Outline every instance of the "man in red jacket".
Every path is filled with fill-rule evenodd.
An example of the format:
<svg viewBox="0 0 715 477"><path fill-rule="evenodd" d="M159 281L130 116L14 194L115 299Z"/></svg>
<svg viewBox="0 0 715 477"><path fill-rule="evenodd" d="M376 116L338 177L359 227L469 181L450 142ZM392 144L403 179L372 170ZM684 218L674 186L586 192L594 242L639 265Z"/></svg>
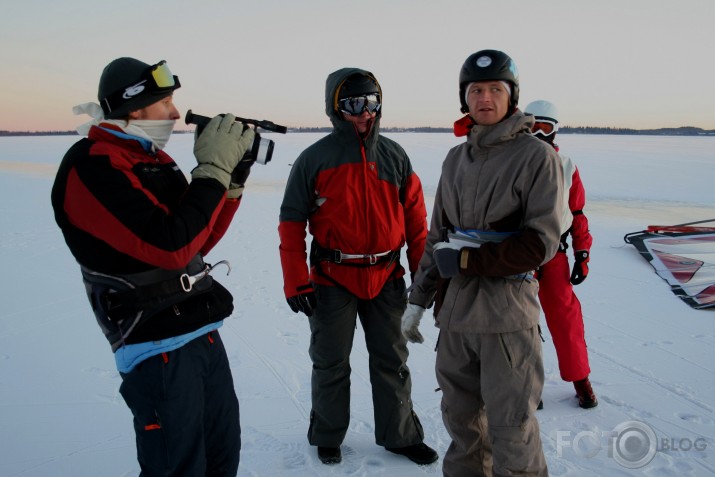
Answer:
<svg viewBox="0 0 715 477"><path fill-rule="evenodd" d="M213 267L202 260L226 231L238 207L252 161L243 154L251 147L255 133L236 122L234 115L212 118L196 141L194 151L198 164L189 183L175 162L163 150L180 115L173 102L173 92L181 86L164 61L153 65L125 56L106 65L99 82L98 103L87 103L74 108L95 118L77 131L86 136L73 145L63 158L52 189L52 203L56 219L69 248L79 264L87 292L96 319L111 346L122 381L120 391L134 418L138 459L142 476L235 476L239 465L240 443L239 408L228 360L218 329L233 310L232 295L209 275ZM97 474L113 474L108 469Z"/></svg>
<svg viewBox="0 0 715 477"><path fill-rule="evenodd" d="M586 199L585 192L578 170L569 157L559 153L564 169L564 201L565 205L562 218L562 234L559 250L551 260L539 268L539 297L548 328L551 334L557 354L561 377L564 381L573 382L577 395L579 406L585 409L596 407L598 403L589 379L590 371L581 305L572 287L581 283L587 278L592 237L589 231L588 220L583 211ZM524 112L535 117L532 133L558 150L558 145L554 142L558 128L558 111L554 104L541 99L528 104ZM573 270L569 272L569 264L566 252L568 248L567 238L570 234L574 258Z"/></svg>
<svg viewBox="0 0 715 477"><path fill-rule="evenodd" d="M324 464L333 464L341 462L340 446L348 429L350 414L350 354L358 315L363 326L368 351L374 410L376 443L419 464L428 464L438 459L437 453L423 443L423 429L412 405L410 372L406 364L408 352L400 327L401 317L406 305L404 270L400 263L399 252L406 243L409 268L414 274L423 250L427 232L426 213L420 180L413 170L407 154L397 143L379 134L382 94L379 84L370 72L356 68L343 68L329 75L326 84L326 113L335 127L332 132L303 151L293 165L280 211L280 253L284 279L284 292L291 310L308 315L312 335L309 352L313 363L312 382L312 408L308 433L310 444L318 447L318 456ZM306 262L306 225L313 237L310 252L310 270Z"/></svg>

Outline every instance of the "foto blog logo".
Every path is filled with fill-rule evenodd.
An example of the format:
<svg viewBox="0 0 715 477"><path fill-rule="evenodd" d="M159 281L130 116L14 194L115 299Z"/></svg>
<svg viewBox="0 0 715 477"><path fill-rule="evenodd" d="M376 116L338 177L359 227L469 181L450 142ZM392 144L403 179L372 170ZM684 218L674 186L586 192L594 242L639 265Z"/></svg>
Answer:
<svg viewBox="0 0 715 477"><path fill-rule="evenodd" d="M707 446L706 440L702 437L694 439L688 438L663 438L659 440L655 432L648 424L638 421L626 421L616 426L612 431L582 431L577 433L561 430L557 431L556 440L557 453L560 457L567 448L571 448L576 455L586 458L594 457L605 448L609 458L613 459L624 468L633 469L642 468L651 462L659 450L663 452L694 451L704 451Z"/></svg>

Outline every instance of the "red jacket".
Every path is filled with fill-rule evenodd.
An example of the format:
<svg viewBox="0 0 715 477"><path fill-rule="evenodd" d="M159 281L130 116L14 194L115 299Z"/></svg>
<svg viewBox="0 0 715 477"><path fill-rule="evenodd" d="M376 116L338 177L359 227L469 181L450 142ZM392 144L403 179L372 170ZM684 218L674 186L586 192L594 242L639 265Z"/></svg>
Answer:
<svg viewBox="0 0 715 477"><path fill-rule="evenodd" d="M568 202L568 210L564 211L564 215L562 227L562 233L570 232L572 239L572 247L574 252L584 250L589 252L592 245L592 237L589 230L588 220L583 211L586 203L586 195L584 187L582 183L578 169L569 157L564 155L559 152L559 156L562 162L564 170L564 177L565 185L564 192L568 194L565 198ZM554 148L559 151L558 145L554 145Z"/></svg>
<svg viewBox="0 0 715 477"><path fill-rule="evenodd" d="M388 279L401 277L405 273L399 263L380 263L365 268L327 262L323 262L309 271L307 263L306 225L314 239L321 247L349 254L374 254L398 250L407 244L407 256L410 270L415 273L423 251L427 232L426 214L421 183L414 171L407 155L399 144L379 134L379 112L368 136L362 140L350 122L345 121L334 111L333 97L346 77L359 70L347 68L328 78L326 93L326 110L334 126L333 132L307 148L296 160L288 180L280 213L280 252L286 297L297 296L300 288L312 282L328 285L340 284L360 298L369 299L376 297Z"/></svg>
<svg viewBox="0 0 715 477"><path fill-rule="evenodd" d="M573 219L570 232L572 237L572 246L574 251L586 250L590 252L592 244L592 237L589 230L589 226L587 216L582 212L585 205L585 192L577 167L572 176L572 183L569 196L569 207L573 215Z"/></svg>

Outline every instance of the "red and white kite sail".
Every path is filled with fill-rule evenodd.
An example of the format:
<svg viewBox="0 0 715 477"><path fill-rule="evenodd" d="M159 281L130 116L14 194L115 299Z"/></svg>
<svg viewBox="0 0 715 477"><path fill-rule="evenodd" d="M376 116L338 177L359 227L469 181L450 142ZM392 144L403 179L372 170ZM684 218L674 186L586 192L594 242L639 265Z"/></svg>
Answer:
<svg viewBox="0 0 715 477"><path fill-rule="evenodd" d="M669 284L673 293L693 308L700 309L715 307L715 227L695 227L693 223L671 226L649 226L646 230L627 234L624 238L625 242L633 245L653 267L658 275ZM712 222L713 220L696 222L699 223Z"/></svg>

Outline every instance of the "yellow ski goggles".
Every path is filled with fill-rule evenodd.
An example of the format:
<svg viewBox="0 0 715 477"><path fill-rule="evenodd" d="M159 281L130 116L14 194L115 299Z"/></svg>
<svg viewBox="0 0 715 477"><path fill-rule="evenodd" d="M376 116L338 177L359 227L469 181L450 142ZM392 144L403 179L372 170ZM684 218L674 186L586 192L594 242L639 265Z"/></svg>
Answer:
<svg viewBox="0 0 715 477"><path fill-rule="evenodd" d="M165 59L155 65L153 65L145 75L152 79L154 88L159 90L169 88L174 88L180 86L177 76L173 75L165 61Z"/></svg>

